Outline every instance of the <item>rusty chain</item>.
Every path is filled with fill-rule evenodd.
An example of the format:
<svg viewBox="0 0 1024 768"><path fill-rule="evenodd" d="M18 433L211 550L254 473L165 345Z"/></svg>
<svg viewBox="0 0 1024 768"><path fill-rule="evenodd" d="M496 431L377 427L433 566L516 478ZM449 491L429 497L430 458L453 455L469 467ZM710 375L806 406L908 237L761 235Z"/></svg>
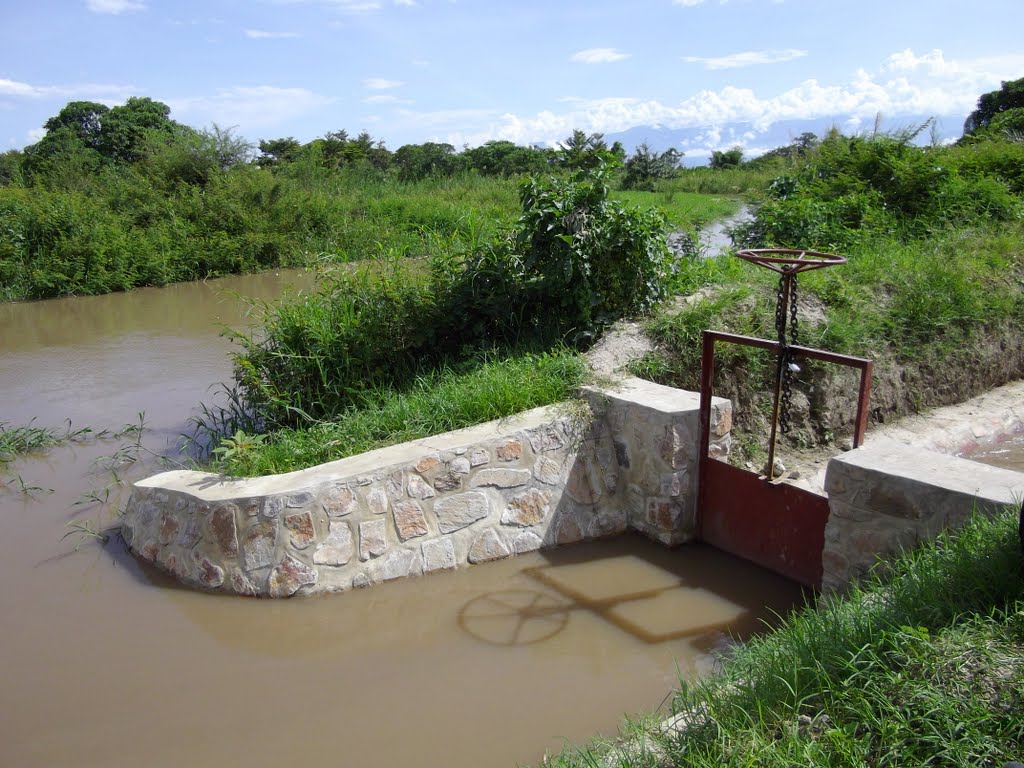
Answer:
<svg viewBox="0 0 1024 768"><path fill-rule="evenodd" d="M797 285L797 275L783 272L780 278L777 293L776 320L776 330L780 346L779 363L781 370L781 392L779 412L779 429L784 435L790 432L790 414L794 374L799 370L794 361L790 346L798 344L799 332L797 313L798 292ZM787 279L790 280L789 302L788 311L789 338L787 342L786 292L785 287Z"/></svg>

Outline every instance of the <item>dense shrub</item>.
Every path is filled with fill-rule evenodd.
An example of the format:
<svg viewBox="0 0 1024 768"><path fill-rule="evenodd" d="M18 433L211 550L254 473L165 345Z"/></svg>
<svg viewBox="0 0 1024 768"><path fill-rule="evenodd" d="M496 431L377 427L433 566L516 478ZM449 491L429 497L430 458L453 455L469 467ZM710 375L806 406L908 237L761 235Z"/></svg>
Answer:
<svg viewBox="0 0 1024 768"><path fill-rule="evenodd" d="M455 364L490 348L543 348L564 342L585 346L605 325L619 317L647 309L661 295L669 261L660 214L628 208L609 199L604 171L581 172L567 180L528 180L522 186L522 214L514 226L497 236L460 239L431 256L428 274L417 274L413 266L392 254L356 271L336 270L325 278L316 292L266 309L264 327L256 337L239 336L244 351L236 357L236 379L244 399L265 424L276 425L333 417L357 401L361 392L384 386L402 386L418 374L440 364Z"/></svg>
<svg viewBox="0 0 1024 768"><path fill-rule="evenodd" d="M665 220L657 211L633 209L609 198L606 170L578 173L567 179L527 179L521 190L522 213L512 232L467 257L462 274L455 281L455 303L473 323L461 326L460 332L478 339L499 338L508 341L526 336L549 341L557 337L584 344L609 323L625 315L644 311L661 297L670 260L664 239Z"/></svg>
<svg viewBox="0 0 1024 768"><path fill-rule="evenodd" d="M909 238L924 236L935 230L968 225L982 218L1007 221L1020 215L1021 203L1014 193L1020 182L1020 147L1009 142L989 142L987 147L919 147L910 143L910 135L885 135L846 137L834 131L807 155L803 167L772 182L754 220L733 235L742 246L769 246L843 250L877 236Z"/></svg>

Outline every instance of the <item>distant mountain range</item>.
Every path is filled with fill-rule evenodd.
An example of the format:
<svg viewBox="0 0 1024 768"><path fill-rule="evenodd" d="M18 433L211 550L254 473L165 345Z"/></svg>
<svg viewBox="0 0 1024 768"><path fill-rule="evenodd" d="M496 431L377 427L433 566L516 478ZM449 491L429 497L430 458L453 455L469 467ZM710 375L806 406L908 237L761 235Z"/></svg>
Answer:
<svg viewBox="0 0 1024 768"><path fill-rule="evenodd" d="M736 146L743 148L745 158L750 159L777 147L788 145L806 131L821 136L833 126L848 134L868 133L874 129L874 119L864 120L847 115L803 120L782 120L763 127L747 122L729 123L719 127L685 128L674 129L656 125L634 127L621 132L604 134L608 145L620 141L630 155L644 142L653 150L661 152L673 147L684 152L684 165L690 167L707 163L712 151L729 149ZM936 116L936 132L939 140L947 142L960 138L966 114ZM888 131L920 126L930 115L901 115L890 118L883 114L881 124L882 131ZM917 143L926 144L932 140L931 131L925 130L917 139Z"/></svg>

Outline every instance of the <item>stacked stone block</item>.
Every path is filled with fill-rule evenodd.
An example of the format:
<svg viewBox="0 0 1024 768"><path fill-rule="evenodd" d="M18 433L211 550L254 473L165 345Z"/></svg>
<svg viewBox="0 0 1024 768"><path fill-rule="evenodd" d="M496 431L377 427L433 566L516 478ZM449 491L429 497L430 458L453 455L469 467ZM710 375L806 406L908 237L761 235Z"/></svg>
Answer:
<svg viewBox="0 0 1024 768"><path fill-rule="evenodd" d="M245 595L277 597L341 590L483 562L548 547L619 534L631 527L671 546L692 538L696 475L697 395L631 379L616 390L590 390L589 396L599 413L565 407L542 408L505 420L387 448L291 474L241 480L188 471L165 473L135 484L121 530L132 551L190 586ZM716 399L713 415L716 451L728 450L729 402Z"/></svg>
<svg viewBox="0 0 1024 768"><path fill-rule="evenodd" d="M619 501L625 505L628 526L667 546L676 546L692 540L695 536L699 429L699 394L630 378L614 389L589 389L587 393L591 406L601 417L594 425L603 447L610 444L618 469L618 480L622 490ZM732 402L721 398L711 398L709 455L714 458L724 458L731 448Z"/></svg>

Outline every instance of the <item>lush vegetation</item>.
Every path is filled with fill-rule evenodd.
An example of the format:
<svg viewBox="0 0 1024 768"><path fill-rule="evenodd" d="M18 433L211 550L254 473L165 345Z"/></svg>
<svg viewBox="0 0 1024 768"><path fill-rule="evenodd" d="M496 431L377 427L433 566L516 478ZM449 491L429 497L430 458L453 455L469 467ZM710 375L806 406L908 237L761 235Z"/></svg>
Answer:
<svg viewBox="0 0 1024 768"><path fill-rule="evenodd" d="M213 456L222 471L239 477L278 473L322 463L381 447L424 437L513 415L538 406L572 400L587 377L585 362L569 349L540 353L489 355L420 374L401 389L383 387L361 390L348 408L328 420L277 430L267 435L247 431L233 419L238 412L209 412L198 422L211 428L219 444ZM235 432L220 438L216 427L230 420Z"/></svg>
<svg viewBox="0 0 1024 768"><path fill-rule="evenodd" d="M874 359L876 364L900 367L906 381L927 381L928 385L911 385L876 404L883 416L963 398L1022 374L1011 341L1024 330L1024 184L1024 144L1005 132L981 131L952 146L917 146L912 141L927 125L903 131L846 137L834 131L820 140L807 136L750 164L752 173L774 173L752 220L733 231L740 246L808 248L839 253L849 258L846 265L808 273L799 278L799 303L810 312L800 324L801 343ZM736 259L725 257L692 263L675 275L671 291L697 297L655 317L648 327L660 350L639 363L635 371L654 380L694 389L699 383L700 334L708 327L774 339L777 275ZM766 432L767 403L763 394L772 389L773 363L764 353L726 344L721 350L715 387L738 403L738 423L754 432ZM842 422L826 402L827 391L836 384L832 367L808 363L794 385L809 402L809 423L792 435L797 447L833 441ZM759 443L741 442L737 460L760 459ZM1008 344L1004 363L981 356L988 347Z"/></svg>
<svg viewBox="0 0 1024 768"><path fill-rule="evenodd" d="M44 139L24 150L0 154L0 301L98 293L271 268L364 260L381 252L422 257L435 250L437 240L479 235L481 227L497 228L516 217L517 180L525 174L545 172L566 174L624 160L621 146L608 146L599 135L577 131L556 149L536 149L496 141L458 153L448 144L406 145L393 152L365 133L352 137L340 130L303 145L290 137L259 142L259 150L227 129L196 130L171 120L168 106L148 98L133 98L114 108L91 102L72 102L46 122Z"/></svg>
<svg viewBox="0 0 1024 768"><path fill-rule="evenodd" d="M663 215L656 211L631 208L611 198L603 166L563 178L529 179L520 186L522 212L515 224L489 237L474 231L470 238L450 240L430 256L426 268L411 269L408 260L387 257L357 270L336 270L324 276L315 292L264 308L263 327L254 335L238 335L242 350L236 357L239 411L228 429L244 422L261 430L337 419L366 399L366 393L390 389L403 390L418 378L445 366L460 369L496 351L545 350L557 345L586 346L615 318L648 310L663 294L670 265Z"/></svg>
<svg viewBox="0 0 1024 768"><path fill-rule="evenodd" d="M773 337L774 286L770 275L733 259L670 259L663 243L664 228L702 225L736 205L721 195L760 195L756 217L734 233L740 245L807 247L844 253L849 265L801 277L801 299L822 316L801 325L804 343L934 368L971 368L973 350L985 336L1021 330L1021 196L1024 191L1024 144L1014 130L1021 92L1019 80L984 96L957 146L918 146L913 140L928 127L855 136L804 134L786 146L748 161L738 149L717 152L710 168L681 169L679 154L641 147L630 157L598 135L576 131L555 149L536 149L499 142L461 151L433 142L391 150L369 136L334 132L303 145L289 137L260 142L258 149L220 128L198 131L172 121L165 104L138 98L116 108L74 101L48 122L42 142L0 158L0 291L9 298L93 292L290 264L318 264L325 272L314 295L259 308L266 326L253 336L240 336L233 407L222 429L249 433L335 421L365 401L366 392L402 391L440 368L461 371L490 354L506 360L512 350L537 354L560 343L583 349L616 317L645 312L668 292L699 297L656 316L650 327L662 351L637 367L641 373L667 383L696 386L699 332L710 326ZM770 362L739 350L720 369L732 381L741 414L756 413L747 396L768 381ZM813 400L817 373L812 365L799 383ZM834 437L830 424L802 437L812 443Z"/></svg>
<svg viewBox="0 0 1024 768"><path fill-rule="evenodd" d="M831 767L929 765L962 766L999 765L1024 755L1024 567L1016 510L991 518L977 517L959 533L946 533L916 551L908 552L846 597L827 597L789 617L778 630L736 648L720 675L691 684L684 683L672 702L672 712L683 715L690 726L665 732L655 720L633 723L624 742L569 751L546 764L562 766L777 766L810 765Z"/></svg>
<svg viewBox="0 0 1024 768"><path fill-rule="evenodd" d="M624 741L568 752L548 763L567 766L997 765L1024 756L1024 664L1024 578L1017 510L992 519L975 519L967 528L907 554L844 599L829 597L789 618L779 630L737 649L718 677L682 685L671 706L689 726L667 731L655 717L628 724ZM1000 375L981 369L985 344L1003 344L1024 332L1024 227L1020 175L1024 167L1024 148L1014 127L1024 80L982 97L966 136L956 146L915 146L917 130L856 136L803 137L793 145L727 172L774 175L752 222L734 233L741 245L810 248L840 252L849 258L846 266L809 273L800 279L800 300L821 313L800 324L804 343L896 362L908 378L925 371L911 397L922 406L949 395L947 384L957 374L990 387L997 375L1020 376L1020 364L1009 363ZM698 382L700 332L712 326L773 338L776 275L724 256L692 264L676 276L673 291L697 297L652 319L650 329L663 350L639 366L650 377L692 387ZM768 389L772 361L739 347L722 348L719 383L749 412L758 410L754 391ZM815 412L823 381L809 365L800 382Z"/></svg>
<svg viewBox="0 0 1024 768"><path fill-rule="evenodd" d="M646 376L691 388L697 383L700 332L709 326L774 337L775 284L771 275L732 258L672 260L664 241L667 227L707 222L734 204L718 199L698 203L695 194L761 196L754 219L734 232L741 245L812 248L843 253L850 263L800 278L801 303L821 309L819 319L801 323L803 343L931 368L933 382L952 369L971 370L984 339L1024 332L1024 142L1024 80L982 96L957 146L918 146L914 140L928 125L893 133L808 135L752 161L737 148L714 153L711 168L679 169L680 154L640 148L632 155L578 130L556 149L535 149L498 141L461 152L446 144L409 145L392 152L368 135L335 131L305 145L287 137L259 142L258 148L217 127L198 131L174 122L160 102L133 98L120 108L75 101L46 123L47 134L33 147L0 156L0 299L101 292L284 265L319 265L325 272L315 292L258 308L264 324L252 335L241 334L229 402L199 419L221 469L239 474L285 471L569 398L587 374L578 354L617 318L651 311L669 293L697 297L654 316L649 328L662 350L637 366ZM617 753L621 764L749 765L976 764L1021 756L1024 744L1019 711L1024 705L1024 589L1014 516L1004 515L906 556L886 576L790 618L781 631L737 650L721 677L683 688L672 705L692 722L683 733L650 732L646 747ZM771 373L770 361L734 348L720 366L742 413ZM70 436L0 424L0 459ZM564 765L594 765L603 757L589 752L562 756ZM815 367L810 365L800 385L815 407ZM814 440L834 437L823 421ZM941 393L921 391L920 405Z"/></svg>
<svg viewBox="0 0 1024 768"><path fill-rule="evenodd" d="M186 151L178 146L161 144L135 163L107 161L87 170L55 164L0 188L0 298L15 299L102 292L285 266L302 266L362 260L382 251L423 257L435 241L460 236L482 222L498 222L515 216L515 186L502 178L465 175L407 182L388 177L361 163L332 169L309 158L273 170L249 163L210 167L202 174L186 173L175 154ZM202 151L215 152L211 142Z"/></svg>

